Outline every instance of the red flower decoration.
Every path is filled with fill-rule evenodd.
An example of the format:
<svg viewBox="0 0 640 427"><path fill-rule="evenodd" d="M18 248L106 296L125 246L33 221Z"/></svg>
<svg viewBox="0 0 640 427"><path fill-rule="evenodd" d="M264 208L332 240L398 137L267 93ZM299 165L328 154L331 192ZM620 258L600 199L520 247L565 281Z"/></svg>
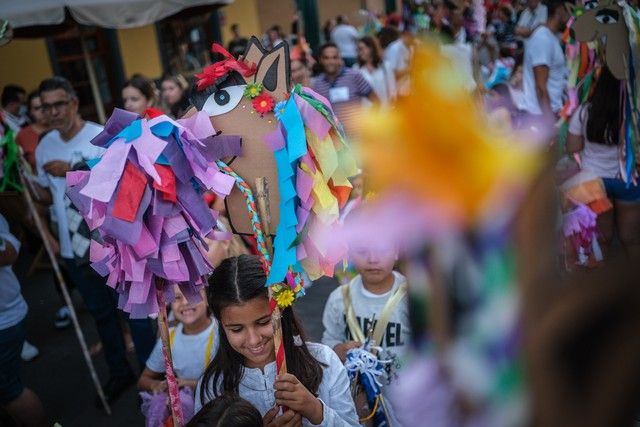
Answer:
<svg viewBox="0 0 640 427"><path fill-rule="evenodd" d="M267 93L263 93L256 97L252 100L252 104L255 111L261 114L267 113L272 111L274 107L275 103L274 99Z"/></svg>

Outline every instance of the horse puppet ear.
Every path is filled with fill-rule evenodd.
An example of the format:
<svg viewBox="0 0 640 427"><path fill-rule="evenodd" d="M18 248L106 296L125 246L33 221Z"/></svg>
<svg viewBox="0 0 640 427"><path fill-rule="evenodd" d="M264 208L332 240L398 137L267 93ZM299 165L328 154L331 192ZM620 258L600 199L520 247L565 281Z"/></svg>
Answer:
<svg viewBox="0 0 640 427"><path fill-rule="evenodd" d="M290 86L290 65L289 48L287 42L281 43L261 58L258 64L254 82L263 84L264 90L272 93L277 99L281 99L283 95L289 92Z"/></svg>
<svg viewBox="0 0 640 427"><path fill-rule="evenodd" d="M571 2L565 1L565 3L564 3L567 10L572 16L575 16L576 5L572 4Z"/></svg>

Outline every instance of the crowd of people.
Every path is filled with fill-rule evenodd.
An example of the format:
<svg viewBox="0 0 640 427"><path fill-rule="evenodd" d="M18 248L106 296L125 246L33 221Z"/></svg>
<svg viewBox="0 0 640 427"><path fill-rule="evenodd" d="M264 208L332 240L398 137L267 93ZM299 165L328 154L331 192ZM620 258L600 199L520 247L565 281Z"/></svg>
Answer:
<svg viewBox="0 0 640 427"><path fill-rule="evenodd" d="M399 253L396 248L362 246L349 249L353 275L329 295L324 311L322 343L309 343L291 306L281 313L289 372L283 376L276 373L271 312L263 270L254 238L236 235L229 241L209 241L208 260L216 267L198 303L189 302L176 284L171 313L170 346L186 419L191 426L217 425L254 426L312 425L355 426L377 413L362 394L353 399L351 381L344 366L350 351L372 341L378 358L386 362L388 378L396 381L412 337L406 279L397 269ZM260 41L267 50L289 43L292 88L300 83L328 100L348 136L358 136L358 119L370 108L393 108L394 102L411 92L410 65L416 45L437 39L442 54L453 62L463 78L462 86L483 104L488 114L501 113L511 129L543 131L545 141L557 138L556 124L567 99L568 68L561 38L572 13L560 0L488 0L483 3L442 1L409 2L408 10L384 17L368 14L360 30L351 24L346 16L338 16L323 27L324 42L314 53L304 40L296 18L288 36L277 25L268 29ZM118 308L118 296L88 264L90 233L66 195L66 173L88 168L87 160L101 156L103 149L89 143L104 127L82 117L73 84L63 77L46 78L32 93L12 84L2 90L0 117L5 134L12 131L25 159L30 188L45 226L44 233L59 260L67 283L77 289L94 321L101 341L92 347L93 355L103 352L109 371L104 390L108 402L112 402L134 383L141 391L141 410L150 426L162 425L170 415L162 347L154 320L132 318ZM598 238L606 254L618 242L630 258L640 253L640 190L619 177L621 81L603 64L587 100L569 119L566 155L570 159L579 154L582 166L600 177L613 207L597 216ZM27 307L12 269L21 246L4 217L0 216L0 407L20 425L46 425L45 409L36 395L22 384L19 374L20 359L29 360L39 351L26 340ZM156 81L136 73L122 86L120 107L145 119L164 114L181 119L191 108L192 76L166 75ZM383 384L384 412L390 425L401 425L397 397ZM249 42L234 23L227 49L236 59L242 56ZM230 231L223 199L210 193L206 202L220 213L219 231ZM54 320L57 329L70 326L70 310L63 302ZM362 191L354 191L343 213L344 217L363 201ZM125 353L134 348L139 369L132 368ZM30 229L34 219L26 216L18 226ZM351 178L354 187L361 186L362 175Z"/></svg>

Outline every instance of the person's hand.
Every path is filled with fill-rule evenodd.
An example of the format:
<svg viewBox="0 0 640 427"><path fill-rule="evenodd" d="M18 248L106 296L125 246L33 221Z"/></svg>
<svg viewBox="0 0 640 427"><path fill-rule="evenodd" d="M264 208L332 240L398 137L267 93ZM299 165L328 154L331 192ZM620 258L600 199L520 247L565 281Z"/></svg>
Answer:
<svg viewBox="0 0 640 427"><path fill-rule="evenodd" d="M274 385L276 402L279 405L285 406L307 418L310 422L317 425L321 423L323 419L323 407L321 402L292 374L288 373L276 376L276 381Z"/></svg>
<svg viewBox="0 0 640 427"><path fill-rule="evenodd" d="M346 361L346 355L348 351L354 348L357 348L361 346L361 343L357 341L349 341L339 344L337 344L333 349L343 363Z"/></svg>
<svg viewBox="0 0 640 427"><path fill-rule="evenodd" d="M167 387L167 383L166 380L155 380L151 388L152 393L160 393L166 391Z"/></svg>
<svg viewBox="0 0 640 427"><path fill-rule="evenodd" d="M66 173L71 170L70 164L67 162L59 160L54 160L42 165L45 172L53 176L60 177L65 177Z"/></svg>
<svg viewBox="0 0 640 427"><path fill-rule="evenodd" d="M267 412L263 418L263 427L302 427L302 415L292 410L288 410L284 412L282 416L278 416L279 409L278 405Z"/></svg>
<svg viewBox="0 0 640 427"><path fill-rule="evenodd" d="M177 384L179 388L186 387L190 387L194 391L197 386L198 379L186 379L178 378L177 380Z"/></svg>

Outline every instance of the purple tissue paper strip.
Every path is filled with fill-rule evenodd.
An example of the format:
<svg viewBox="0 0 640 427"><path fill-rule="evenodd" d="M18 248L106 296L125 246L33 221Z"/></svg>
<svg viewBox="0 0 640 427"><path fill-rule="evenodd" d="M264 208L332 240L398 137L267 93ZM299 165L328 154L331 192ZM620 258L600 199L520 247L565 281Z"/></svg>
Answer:
<svg viewBox="0 0 640 427"><path fill-rule="evenodd" d="M242 138L237 135L216 135L218 136L211 137L204 141L208 156L214 160L222 159L227 157L240 156L242 153Z"/></svg>
<svg viewBox="0 0 640 427"><path fill-rule="evenodd" d="M130 112L119 108L114 108L112 115L107 121L102 132L92 139L91 144L102 147L131 123L135 120L139 119L139 116L135 113Z"/></svg>

